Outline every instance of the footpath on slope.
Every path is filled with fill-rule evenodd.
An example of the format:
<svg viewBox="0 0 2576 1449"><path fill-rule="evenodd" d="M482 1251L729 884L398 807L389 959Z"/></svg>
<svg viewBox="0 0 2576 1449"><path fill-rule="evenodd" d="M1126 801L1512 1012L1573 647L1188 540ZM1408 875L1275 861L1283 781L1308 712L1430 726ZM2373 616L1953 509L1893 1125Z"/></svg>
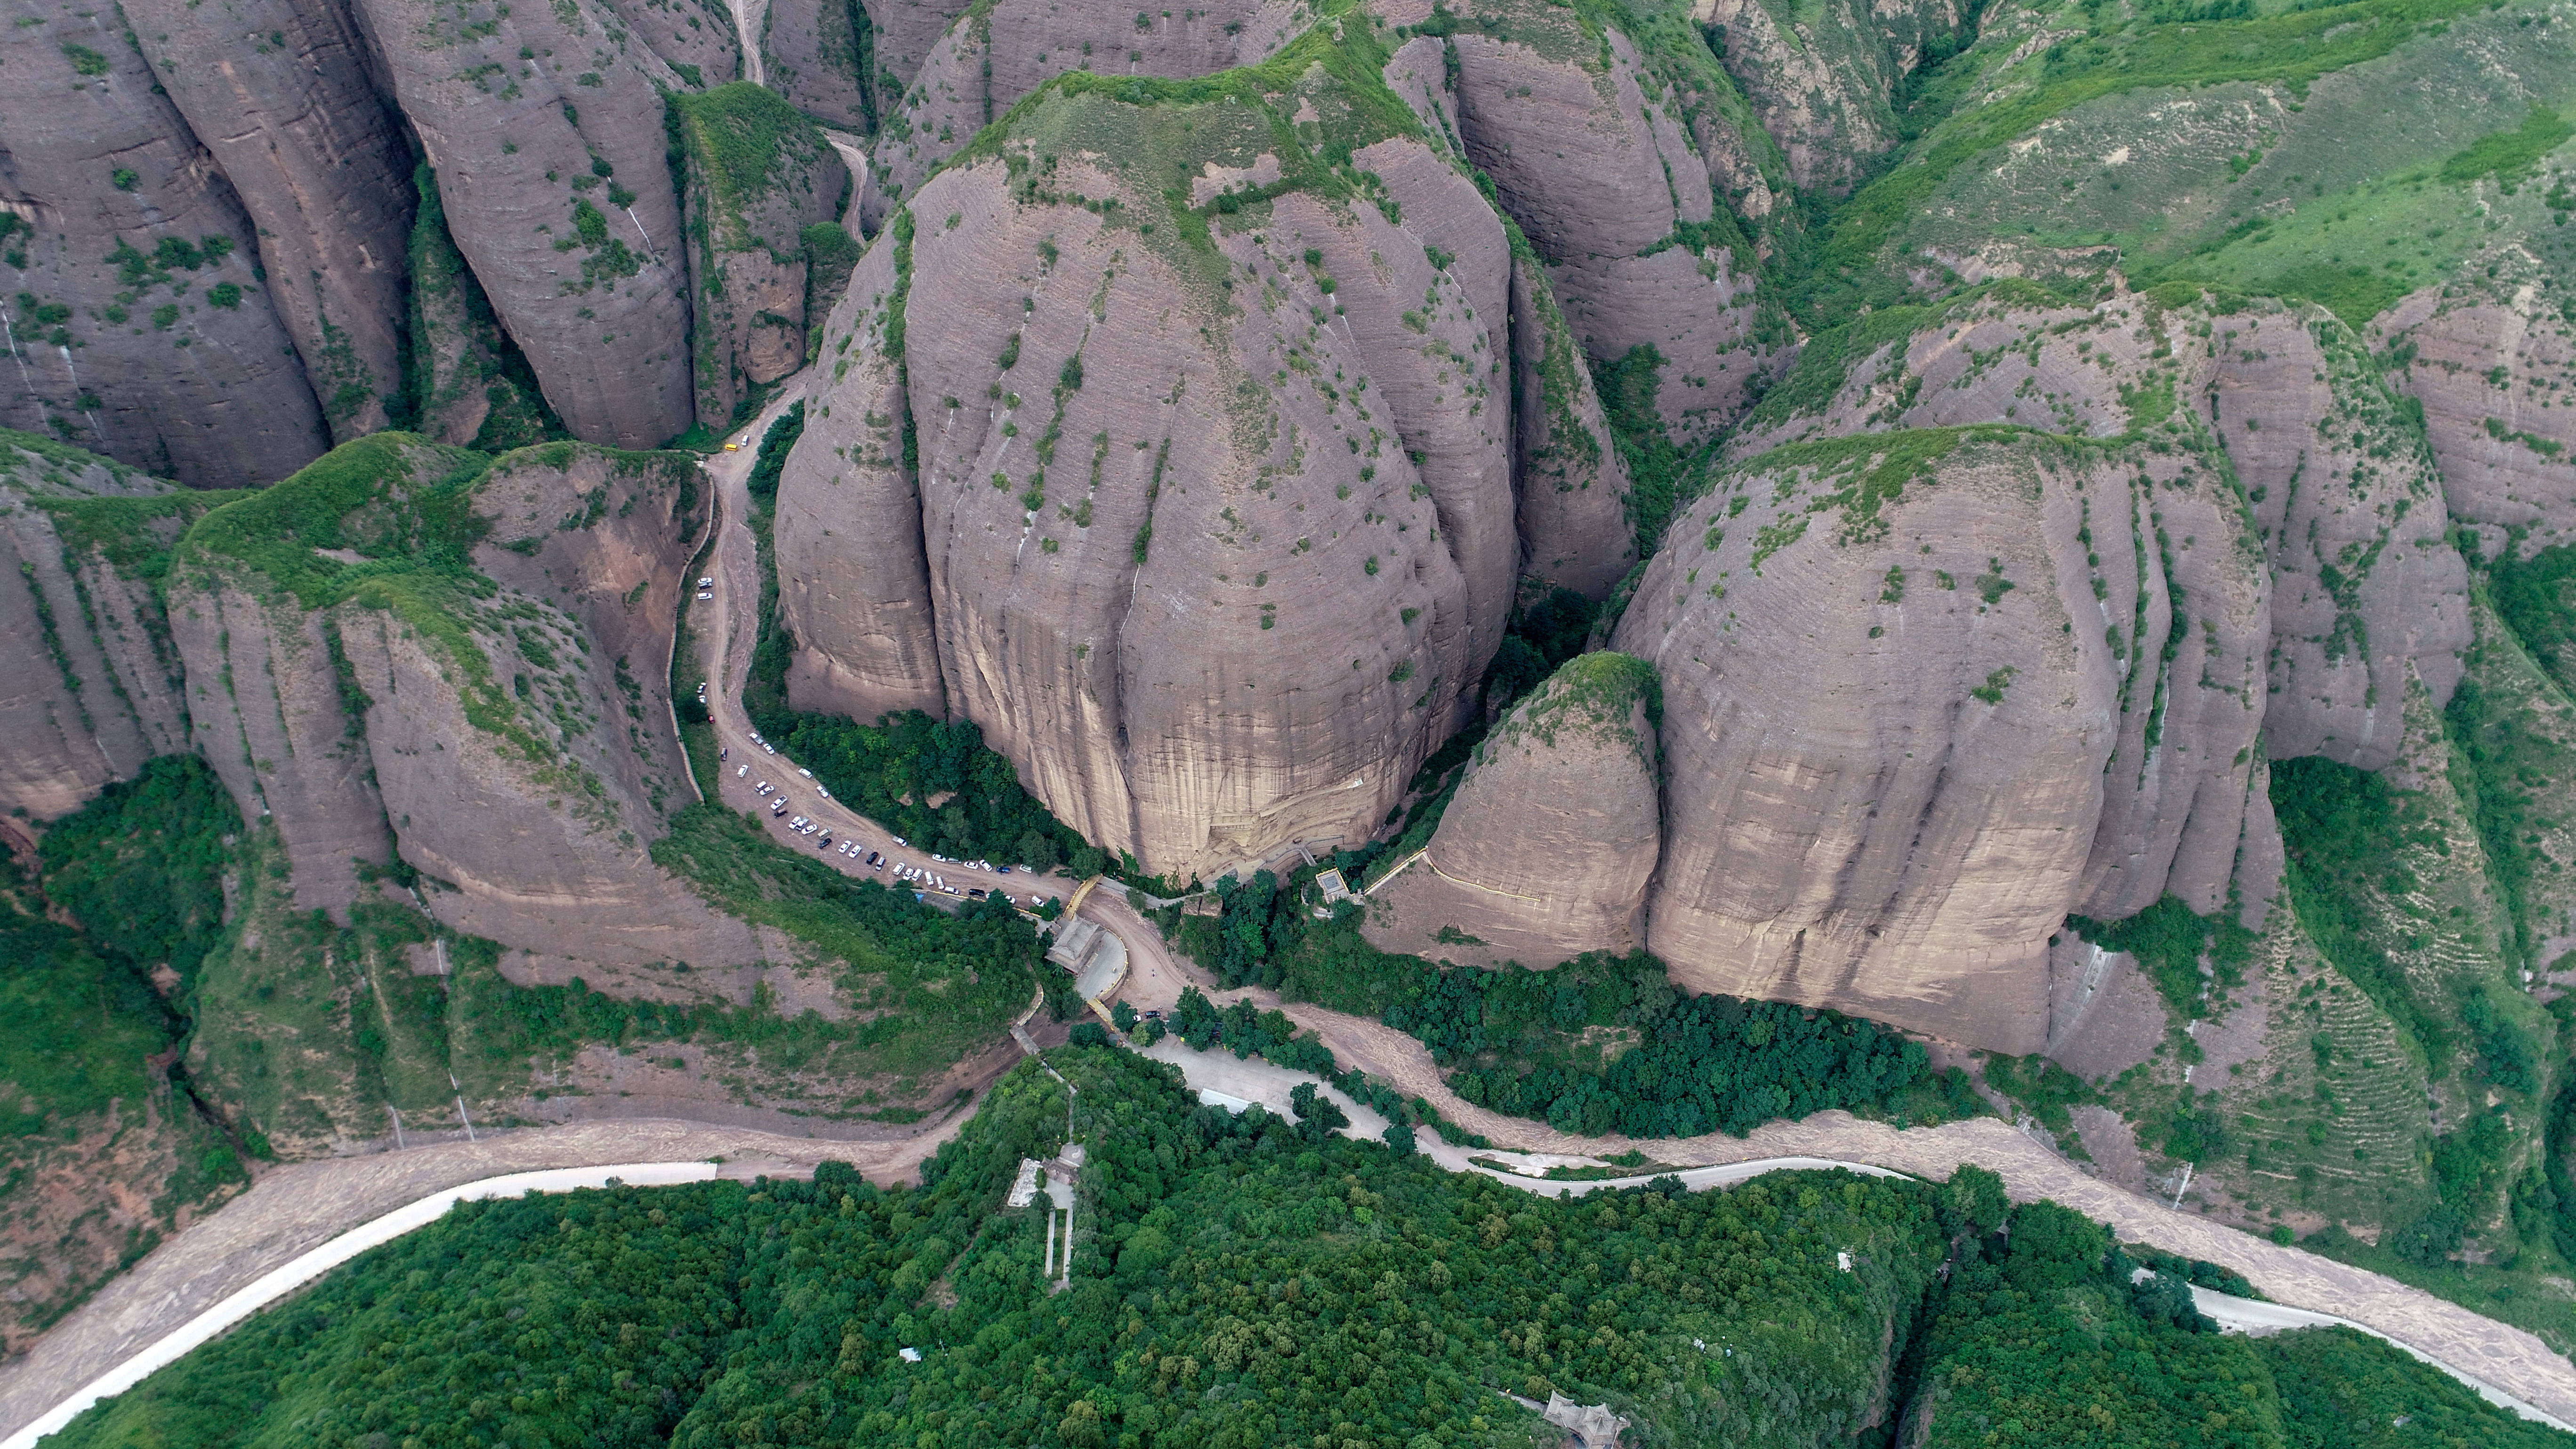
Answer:
<svg viewBox="0 0 2576 1449"><path fill-rule="evenodd" d="M1376 1021L1281 998L1258 988L1219 989L1208 974L1164 944L1159 931L1112 892L1094 891L1080 913L1128 937L1131 970L1122 998L1138 1008L1170 1009L1184 985L1195 985L1215 1000L1251 999L1262 1009L1277 1009L1331 1050L1337 1060L1429 1102L1445 1118L1511 1152L1593 1161L1632 1152L1684 1171L1790 1158L1812 1158L1875 1166L1937 1181L1969 1163L1997 1172L2016 1202L2047 1198L2111 1225L2121 1238L2234 1269L2279 1304L2340 1318L2400 1344L2482 1390L2492 1389L2560 1427L2576 1426L2576 1366L2530 1334L2395 1280L2225 1226L2088 1175L2051 1148L1995 1118L1903 1130L1836 1111L1765 1125L1741 1140L1716 1133L1689 1138L1580 1137L1469 1104L1455 1094L1421 1042ZM1547 1183L1582 1193L1587 1183Z"/></svg>

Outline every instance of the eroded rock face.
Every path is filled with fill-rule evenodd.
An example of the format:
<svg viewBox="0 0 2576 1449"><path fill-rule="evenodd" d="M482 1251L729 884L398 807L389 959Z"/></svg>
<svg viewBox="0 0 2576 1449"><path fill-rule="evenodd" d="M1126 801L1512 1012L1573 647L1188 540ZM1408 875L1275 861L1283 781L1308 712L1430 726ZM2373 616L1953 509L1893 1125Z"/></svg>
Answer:
<svg viewBox="0 0 2576 1449"><path fill-rule="evenodd" d="M1507 715L1480 744L1421 861L1377 891L1363 933L1380 948L1481 966L1508 961L1543 967L1592 950L1628 952L1643 945L1646 890L1659 853L1658 758L1652 706L1656 685L1652 668L1629 656L1603 651L1577 657Z"/></svg>
<svg viewBox="0 0 2576 1449"><path fill-rule="evenodd" d="M908 213L861 258L826 328L832 381L828 397L809 404L805 427L782 470L772 526L782 609L797 648L786 680L793 706L873 721L887 713L916 709L943 719L949 711L932 613L920 502L903 443L913 423L901 355L912 230Z"/></svg>
<svg viewBox="0 0 2576 1449"><path fill-rule="evenodd" d="M723 4L704 0L607 0L609 9L692 89L717 86L741 77L741 52L732 17Z"/></svg>
<svg viewBox="0 0 2576 1449"><path fill-rule="evenodd" d="M1606 364L1651 348L1654 406L1669 434L1687 446L1711 436L1741 413L1750 383L1772 355L1753 338L1758 318L1751 275L1709 226L1715 211L1709 169L1677 118L1685 109L1672 87L1645 75L1630 39L1615 31L1593 39L1569 11L1516 9L1511 41L1462 32L1446 41L1454 61L1454 94L1447 99L1466 153L1494 182L1502 202L1546 261L1565 315L1592 358ZM1430 85L1424 57L1402 64L1412 82Z"/></svg>
<svg viewBox="0 0 2576 1449"><path fill-rule="evenodd" d="M698 421L714 431L726 427L748 389L786 377L805 363L807 260L800 234L807 225L837 221L850 178L846 166L818 129L769 89L741 81L701 96L672 99L684 158L696 319L694 339Z"/></svg>
<svg viewBox="0 0 2576 1449"><path fill-rule="evenodd" d="M863 5L870 24L871 52L878 70L875 76L877 115L889 118L897 114L904 91L922 71L924 63L953 20L968 7L963 0L870 0Z"/></svg>
<svg viewBox="0 0 2576 1449"><path fill-rule="evenodd" d="M869 34L868 12L855 0L750 0L749 9L759 18L757 31L764 64L761 80L789 99L797 109L832 125L865 135L875 129L879 116L878 89L886 84L868 71L872 43L882 47L885 38ZM893 58L880 49L873 52L882 62Z"/></svg>
<svg viewBox="0 0 2576 1449"><path fill-rule="evenodd" d="M1105 0L1001 0L967 15L939 37L907 84L874 149L866 214L871 228L934 169L1023 97L1056 75L1078 70L1179 78L1201 76L1262 61L1312 20L1306 8L1289 0L1227 0L1166 15Z"/></svg>
<svg viewBox="0 0 2576 1449"><path fill-rule="evenodd" d="M491 526L474 548L473 564L502 587L460 616L464 637L441 640L360 599L331 611L342 650L364 699L364 745L403 859L445 888L423 888L428 908L452 929L503 943L613 966L672 960L727 966L759 957L751 927L713 911L648 856L668 814L696 798L671 722L667 685L673 621L685 566L706 518L694 458L684 454L614 455L573 444L505 454L470 490L470 507Z"/></svg>
<svg viewBox="0 0 2576 1449"><path fill-rule="evenodd" d="M828 605L833 580L859 576L803 531L900 493L900 413L890 406L891 350L878 309L909 278L901 384L916 448L927 598L948 711L972 718L1056 813L1090 838L1160 871L1211 873L1291 840L1364 839L1425 753L1464 717L1511 605L1519 549L1510 477L1509 248L1469 183L1413 139L1361 145L1352 164L1377 176L1386 202L1291 191L1227 217L1204 253L1138 226L1196 180L1281 167L1272 130L1238 106L1200 106L1187 144L1170 144L1169 116L1086 95L1050 103L1028 125L1077 128L1098 150L1038 159L1033 145L935 177L916 199L904 263L878 243L823 343L840 381L818 404L782 484L780 554L807 681L871 702L930 692L907 635L915 611L902 570L866 570L891 604ZM1349 103L1319 69L1276 104L1337 117Z"/></svg>
<svg viewBox="0 0 2576 1449"><path fill-rule="evenodd" d="M1800 187L1847 190L1873 159L1896 144L1897 130L1891 99L1900 80L1917 66L1927 48L1958 32L1962 19L1956 0L1914 0L1880 4L1836 0L1784 29L1770 8L1750 0L1696 0L1693 19L1718 28L1725 67L1746 92L1761 123L1786 154L1790 175Z"/></svg>
<svg viewBox="0 0 2576 1449"><path fill-rule="evenodd" d="M1733 472L1679 521L1648 568L1614 645L1655 663L1664 682L1665 835L1648 943L1689 987L1835 1006L1999 1051L2035 1051L2045 1042L2049 1000L2048 941L2082 893L2123 731L2123 700L2139 691L2126 654L2105 637L2095 585L2134 544L2128 519L2180 479L2173 454L2085 449L2019 433L1909 432L1779 452Z"/></svg>
<svg viewBox="0 0 2576 1449"><path fill-rule="evenodd" d="M2567 339L2557 296L2540 275L2503 293L2446 299L2440 286L2417 292L2374 321L2371 326L2373 350L2404 359L2400 386L2423 404L2423 427L2440 471L2451 516L2483 528L2491 552L2499 551L2508 532L2522 529L2521 553L2576 541L2576 414L2561 402L2576 371L2576 348Z"/></svg>
<svg viewBox="0 0 2576 1449"><path fill-rule="evenodd" d="M12 305L6 345L18 358L0 374L0 423L50 435L62 428L79 445L194 487L240 487L283 478L328 446L321 409L304 375L271 287L258 276L258 238L237 194L205 154L112 13L12 0L0 38L9 119L0 146L0 204L6 204L11 291L36 300Z"/></svg>
<svg viewBox="0 0 2576 1449"><path fill-rule="evenodd" d="M433 173L424 165L417 170L415 185L419 201L411 243L410 334L419 430L436 443L493 450L514 447L542 439L553 421L531 370L500 326L489 300L451 236Z"/></svg>
<svg viewBox="0 0 2576 1449"><path fill-rule="evenodd" d="M176 659L159 602L146 578L112 560L100 536L167 548L198 497L102 458L22 434L0 433L0 739L0 812L50 820L77 809L111 781L134 777L148 758L184 749L188 730ZM81 506L91 500L156 500L109 535L108 520Z"/></svg>
<svg viewBox="0 0 2576 1449"><path fill-rule="evenodd" d="M1629 476L1613 441L1579 343L1556 304L1552 286L1533 258L1516 258L1512 274L1512 339L1515 374L1515 462L1522 573L1544 585L1569 587L1599 600L1636 564L1638 550Z"/></svg>
<svg viewBox="0 0 2576 1449"><path fill-rule="evenodd" d="M2029 309L1991 298L1918 313L1855 355L1829 402L1758 409L1729 449L1740 458L1786 442L1888 427L2006 422L2092 437L2134 436L2173 450L2223 451L2243 490L2272 575L2271 644L2263 671L2262 733L2272 759L2316 753L2370 769L2393 759L2407 677L2421 676L2437 703L2448 701L2468 638L2465 566L2450 544L2436 466L2349 330L2320 308L2260 302L2223 314L2125 293L2085 309Z"/></svg>
<svg viewBox="0 0 2576 1449"><path fill-rule="evenodd" d="M360 14L392 73L399 100L435 172L450 233L563 423L577 438L623 447L651 447L685 430L692 420L687 265L664 128L664 93L685 87L644 40L591 0L544 6L442 8L428 0L360 0Z"/></svg>
<svg viewBox="0 0 2576 1449"><path fill-rule="evenodd" d="M363 893L359 867L381 867L390 861L392 842L365 742L339 688L332 620L299 607L292 596L272 597L216 570L191 570L184 579L173 578L170 623L187 672L193 747L215 768L247 819L272 820L290 861L296 909L327 911L339 921Z"/></svg>
<svg viewBox="0 0 2576 1449"><path fill-rule="evenodd" d="M2470 641L2465 564L2449 540L2441 475L2421 436L2401 413L2359 340L2323 309L2309 307L2247 330L2223 350L2209 405L2272 553L2274 638L2264 738L2273 759L2317 753L2371 770L2397 758L2410 679L2421 678L2437 708L2448 700L2463 671L2459 656Z"/></svg>
<svg viewBox="0 0 2576 1449"><path fill-rule="evenodd" d="M383 428L403 386L399 324L404 307L406 245L412 214L411 160L397 121L368 80L363 43L345 5L334 0L246 0L212 7L178 0L139 0L124 11L169 97L231 184L252 221L270 298L291 335L337 442Z"/></svg>

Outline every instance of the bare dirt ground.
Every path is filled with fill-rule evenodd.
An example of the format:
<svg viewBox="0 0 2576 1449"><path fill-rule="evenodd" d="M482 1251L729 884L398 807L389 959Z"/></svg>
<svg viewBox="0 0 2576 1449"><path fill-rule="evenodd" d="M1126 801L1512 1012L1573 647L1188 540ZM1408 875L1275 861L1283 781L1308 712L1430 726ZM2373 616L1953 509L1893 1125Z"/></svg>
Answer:
<svg viewBox="0 0 2576 1449"><path fill-rule="evenodd" d="M1714 1134L1684 1139L1586 1138L1470 1105L1451 1092L1422 1043L1379 1022L1281 999L1263 990L1218 990L1208 974L1169 948L1156 928L1115 896L1095 891L1082 912L1126 936L1133 965L1123 996L1134 1006L1169 1009L1184 985L1196 985L1221 1004L1249 996L1260 1008L1278 1008L1333 1050L1336 1059L1428 1101L1444 1117L1508 1150L1601 1158L1632 1151L1680 1168L1776 1157L1811 1156L1864 1162L1931 1179L1944 1179L1965 1163L1999 1173L2015 1201L2050 1199L2112 1225L2121 1238L2234 1268L2277 1302L2351 1319L2495 1386L2562 1420L2576 1420L2576 1367L2534 1336L2390 1279L2231 1228L2096 1177L2004 1122L1990 1118L1903 1131L1832 1110L1797 1122L1773 1122L1740 1139Z"/></svg>
<svg viewBox="0 0 2576 1449"><path fill-rule="evenodd" d="M807 1176L824 1159L850 1162L872 1181L888 1183L915 1178L920 1163L957 1132L971 1113L960 1110L905 1137L875 1142L831 1141L670 1119L593 1122L484 1135L479 1142L447 1142L369 1156L306 1161L267 1171L249 1191L168 1241L39 1340L30 1353L0 1368L0 1437L13 1432L111 1367L271 1269L348 1229L419 1198L467 1182L517 1171L636 1162L724 1159L723 1177Z"/></svg>

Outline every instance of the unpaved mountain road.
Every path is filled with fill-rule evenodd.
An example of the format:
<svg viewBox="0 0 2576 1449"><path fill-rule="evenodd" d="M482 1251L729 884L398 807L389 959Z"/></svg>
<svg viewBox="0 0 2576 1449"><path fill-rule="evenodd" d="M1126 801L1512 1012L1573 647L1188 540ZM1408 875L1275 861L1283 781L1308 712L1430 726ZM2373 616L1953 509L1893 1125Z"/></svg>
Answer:
<svg viewBox="0 0 2576 1449"><path fill-rule="evenodd" d="M519 1171L650 1161L689 1161L723 1157L723 1176L807 1175L827 1158L846 1161L880 1184L906 1179L972 1115L962 1110L917 1135L882 1141L844 1141L796 1137L671 1119L594 1122L484 1134L477 1142L446 1142L391 1152L299 1162L265 1172L248 1192L169 1239L38 1340L30 1353L0 1369L0 1438L12 1434L111 1368L271 1270L353 1227L428 1195L476 1180Z"/></svg>
<svg viewBox="0 0 2576 1449"><path fill-rule="evenodd" d="M718 532L703 575L714 580L709 600L691 598L689 618L701 652L700 665L711 686L708 701L720 748L718 800L729 808L758 814L771 837L785 847L809 854L845 873L928 894L927 898L962 903L969 889L1006 892L1026 906L1039 897L1067 897L1077 885L1059 874L1032 875L933 860L927 847L897 843L893 831L822 792L820 782L799 773L802 766L760 741L740 699L758 640L762 584L756 542L747 523L751 506L747 485L761 440L774 421L804 397L809 371L790 377L756 418L726 434L738 451L715 453L704 466L715 487L714 527ZM874 869L787 827L800 814L829 829L835 842L848 840L888 858L884 869ZM904 882L897 874L907 865L933 875L954 889L944 895L924 881ZM787 813L771 814L774 799L788 800ZM759 794L760 784L773 786L773 794Z"/></svg>
<svg viewBox="0 0 2576 1449"><path fill-rule="evenodd" d="M1378 1022L1250 991L1221 991L1115 892L1094 891L1080 913L1115 931L1127 943L1131 968L1120 996L1140 1007L1169 1008L1185 985L1279 1009L1322 1040L1338 1058L1433 1104L1444 1116L1510 1150L1599 1158L1633 1150L1685 1170L1775 1159L1833 1159L1937 1179L1970 1162L2000 1173L2015 1200L2049 1198L2112 1224L2122 1238L2233 1267L2278 1302L2348 1319L2410 1346L2471 1380L2490 1385L2562 1422L2576 1422L2576 1368L2532 1336L2391 1280L2225 1227L2085 1175L2049 1148L1992 1118L1903 1131L1836 1112L1765 1126L1742 1140L1719 1135L1647 1141L1577 1137L1459 1100L1419 1042ZM41 1339L30 1354L0 1369L0 1437L12 1433L110 1368L283 1262L391 1209L465 1182L521 1170L726 1157L726 1176L809 1171L823 1159L847 1160L878 1182L903 1178L965 1122L963 1111L915 1137L873 1142L821 1141L670 1119L589 1122L487 1135L484 1140L301 1163L266 1172L250 1191L167 1241ZM718 542L707 567L716 597L693 605L719 738L732 757L721 772L720 799L734 809L767 811L735 764L784 760L754 745L739 697L755 637L760 586L745 483L766 426L803 394L803 377L791 379L758 418L730 436L750 442L707 463L718 490ZM883 851L891 832L815 792L811 782L782 765L796 808ZM953 882L1069 894L1068 881L937 868ZM772 835L790 848L813 848L771 819ZM823 850L816 854L851 873L880 876Z"/></svg>
<svg viewBox="0 0 2576 1449"><path fill-rule="evenodd" d="M2352 1320L2534 1407L2563 1424L2576 1424L2576 1366L2534 1336L2394 1280L2248 1234L2087 1175L2054 1150L1993 1117L1902 1131L1839 1111L1769 1124L1740 1139L1717 1134L1681 1139L1592 1138L1558 1132L1542 1122L1496 1114L1458 1098L1422 1043L1379 1022L1278 997L1261 989L1219 990L1212 976L1165 945L1158 930L1118 896L1096 889L1080 912L1126 937L1132 965L1122 997L1136 1007L1170 1009L1184 985L1195 985L1221 1004L1248 997L1264 1009L1277 1008L1332 1050L1337 1060L1431 1103L1444 1117L1508 1150L1599 1159L1636 1150L1657 1163L1688 1169L1776 1158L1812 1157L1872 1164L1923 1178L1944 1179L1965 1163L1997 1172L2017 1202L2048 1198L2112 1225L2121 1238L2235 1269L2279 1303Z"/></svg>

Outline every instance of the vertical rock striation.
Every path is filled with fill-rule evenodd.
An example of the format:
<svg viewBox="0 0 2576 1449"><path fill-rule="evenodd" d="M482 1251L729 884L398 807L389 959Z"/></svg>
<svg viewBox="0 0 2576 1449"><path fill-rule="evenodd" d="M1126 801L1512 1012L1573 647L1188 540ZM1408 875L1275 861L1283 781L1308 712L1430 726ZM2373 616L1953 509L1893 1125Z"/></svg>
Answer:
<svg viewBox="0 0 2576 1449"><path fill-rule="evenodd" d="M702 95L673 97L674 125L684 162L689 260L694 283L696 416L710 430L726 428L749 389L781 379L804 365L807 353L806 299L809 264L800 234L807 225L836 222L850 180L845 164L817 127L767 88L738 81Z"/></svg>
<svg viewBox="0 0 2576 1449"><path fill-rule="evenodd" d="M1682 983L1698 988L1839 1007L1999 1051L2038 1050L2047 1029L2048 943L2080 889L2119 739L2127 670L2102 631L2083 532L2125 534L2139 473L2171 472L2156 455L2119 456L2025 433L1932 431L1843 440L1773 453L1728 475L1679 521L1648 568L1613 644L1656 664L1664 685L1665 835L1648 941Z"/></svg>
<svg viewBox="0 0 2576 1449"><path fill-rule="evenodd" d="M238 0L212 6L183 0L136 0L124 12L166 93L235 190L252 223L270 298L290 334L337 442L382 429L403 406L401 343L408 235L413 214L412 161L396 115L376 93L356 24L341 0Z"/></svg>
<svg viewBox="0 0 2576 1449"><path fill-rule="evenodd" d="M189 734L178 664L150 573L187 520L222 496L194 493L98 457L29 435L0 432L0 740L0 812L48 820L75 810L111 781L135 776L148 758L184 749Z"/></svg>
<svg viewBox="0 0 2576 1449"><path fill-rule="evenodd" d="M1653 668L1629 656L1603 651L1577 657L1503 718L1477 749L1420 862L1377 889L1363 932L1379 948L1484 966L1507 961L1542 967L1588 951L1632 952L1644 944L1646 890L1657 863L1660 841L1656 685Z"/></svg>
<svg viewBox="0 0 2576 1449"><path fill-rule="evenodd" d="M782 612L797 647L786 682L794 706L873 721L887 713L916 709L943 719L949 712L933 622L920 504L910 463L914 422L904 384L905 311L913 231L908 212L862 256L825 330L832 388L824 399L809 404L806 426L782 470L773 523Z"/></svg>
<svg viewBox="0 0 2576 1449"><path fill-rule="evenodd" d="M13 300L0 342L0 424L63 436L120 461L197 487L236 487L269 482L293 471L328 446L322 411L304 375L271 289L258 274L257 235L235 191L205 153L111 13L31 0L13 0L0 15L0 214L7 215L0 279Z"/></svg>
<svg viewBox="0 0 2576 1449"><path fill-rule="evenodd" d="M360 0L360 14L383 55L436 179L451 235L566 427L580 439L623 447L651 447L685 430L692 420L686 256L665 133L663 96L682 83L643 41L591 0L512 8L476 0L457 9L425 0Z"/></svg>

